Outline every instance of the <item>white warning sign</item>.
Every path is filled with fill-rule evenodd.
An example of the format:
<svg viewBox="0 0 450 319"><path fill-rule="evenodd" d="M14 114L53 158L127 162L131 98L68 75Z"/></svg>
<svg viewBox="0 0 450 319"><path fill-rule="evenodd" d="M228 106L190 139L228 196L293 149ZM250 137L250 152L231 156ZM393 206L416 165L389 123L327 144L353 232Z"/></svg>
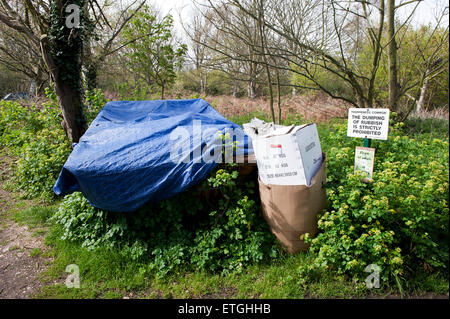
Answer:
<svg viewBox="0 0 450 319"><path fill-rule="evenodd" d="M377 109L371 108L367 109L355 108L350 108L348 114L348 121L347 136L351 137L355 137L373 139L387 140L388 136L389 122L389 109Z"/></svg>

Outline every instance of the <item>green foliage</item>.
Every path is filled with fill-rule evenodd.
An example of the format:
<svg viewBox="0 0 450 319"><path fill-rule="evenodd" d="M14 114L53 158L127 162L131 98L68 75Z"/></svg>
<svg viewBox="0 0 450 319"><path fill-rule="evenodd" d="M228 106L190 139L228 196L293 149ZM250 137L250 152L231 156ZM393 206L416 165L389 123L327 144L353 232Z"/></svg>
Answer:
<svg viewBox="0 0 450 319"><path fill-rule="evenodd" d="M94 26L83 9L88 2L84 0L74 0L69 3L80 7L80 26L77 28L69 28L66 24L66 19L69 14L65 11L66 7L59 7L60 3L56 1L51 2L49 19L48 34L51 45L51 51L52 57L59 70L59 75L64 83L75 89L78 89L81 93L81 56L83 44L87 37L92 31Z"/></svg>
<svg viewBox="0 0 450 319"><path fill-rule="evenodd" d="M172 42L172 35L173 19L171 15L167 15L159 22L157 18L151 11L149 7L145 5L136 15L124 29L123 32L124 42L128 44L128 50L125 54L128 58L128 65L137 77L149 85L161 88L162 99L164 96L164 91L167 87L175 82L176 74L176 68L181 66L188 48L184 43L177 47Z"/></svg>
<svg viewBox="0 0 450 319"><path fill-rule="evenodd" d="M8 148L13 156L17 157L17 161L12 168L14 173L14 188L23 191L26 198L39 198L47 201L54 199L53 186L63 165L71 151L70 145L61 126L61 116L55 93L52 88L47 88L46 93L49 100L39 108L35 105L28 108L22 106L17 103L4 101L0 102L0 145ZM86 114L91 122L106 102L101 91L96 90L92 92L88 92L87 97L88 106Z"/></svg>
<svg viewBox="0 0 450 319"><path fill-rule="evenodd" d="M320 65L318 66L311 65L309 68L309 72L308 77L298 73L292 73L291 79L291 83L299 87L301 92L316 94L314 92L319 89L326 91L334 95L349 98L352 96L352 89L347 82L343 81L340 77L335 74L324 69L324 67ZM331 68L330 65L326 67ZM311 80L313 77L314 81Z"/></svg>
<svg viewBox="0 0 450 319"><path fill-rule="evenodd" d="M436 138L447 137L449 136L449 119L435 119L431 118L425 119L409 117L409 118L405 120L405 124L402 130L406 135L411 136L421 137L428 136Z"/></svg>
<svg viewBox="0 0 450 319"><path fill-rule="evenodd" d="M217 196L207 201L198 198L206 195L197 188L169 199L147 205L134 213L116 213L108 212L92 207L84 197L79 193L66 196L52 220L62 228L62 239L80 242L82 246L92 249L103 247L119 249L124 256L143 262L142 273L149 271L162 276L174 271L180 267L226 273L240 271L246 266L276 256L277 252L274 239L260 215L253 183L238 183L238 172L233 169L218 169L201 187L206 193L213 192Z"/></svg>
<svg viewBox="0 0 450 319"><path fill-rule="evenodd" d="M120 100L127 100L138 101L147 100L151 98L152 92L152 87L147 84L144 81L140 80L133 85L127 82L119 84L117 89Z"/></svg>
<svg viewBox="0 0 450 319"><path fill-rule="evenodd" d="M23 224L27 224L30 228L34 228L42 226L49 226L48 219L53 215L56 210L55 206L35 206L24 210L16 212L13 217L15 221L22 225Z"/></svg>
<svg viewBox="0 0 450 319"><path fill-rule="evenodd" d="M399 283L414 271L424 271L448 269L449 253L449 216L448 203L449 189L448 185L449 171L448 137L444 139L418 140L402 135L400 131L403 122L392 126L388 141L375 142L376 156L373 181L366 183L361 181L362 177L354 173L354 148L362 141L346 137L346 124L337 125L336 131L332 132L320 142L327 147L327 195L330 202L330 208L321 215L318 225L321 232L313 239L306 236L311 245L311 251L315 257L311 265L301 265L301 271L309 274L324 271L335 271L339 274L345 274L356 280L364 280L368 275L364 268L372 263L381 267L381 279L386 283L395 281Z"/></svg>
<svg viewBox="0 0 450 319"><path fill-rule="evenodd" d="M86 117L88 125L90 125L100 111L105 105L108 102L100 89L95 89L91 91L86 91L86 104L87 104L85 112Z"/></svg>
<svg viewBox="0 0 450 319"><path fill-rule="evenodd" d="M449 83L448 60L449 56L448 45L448 30L440 28L435 30L430 26L423 26L419 28L407 27L402 36L396 41L400 41L397 54L398 78L401 88L410 87L408 93L418 99L422 83L422 76L430 65L435 64L440 58L443 65L447 64L447 68L443 68L441 73L433 74L430 79L428 91L426 95L426 101L425 110L431 110L437 107L446 107L448 110ZM388 83L389 79L389 73L388 54L382 54L377 72L377 76L375 80L376 94L375 99L378 105L385 105L389 95ZM362 43L355 62L358 67L364 74L368 74L372 68L373 54L372 42L367 39ZM401 107L405 107L411 101L406 95L400 102ZM387 44L389 40L388 34L384 34L382 40L383 44Z"/></svg>
<svg viewBox="0 0 450 319"><path fill-rule="evenodd" d="M38 109L35 105L28 109L16 103L9 102L2 102L0 110L0 127L2 128L0 132L0 144L9 148L13 155L18 158L16 164L13 168L15 179L15 188L22 190L27 198L37 197L48 200L53 198L52 188L55 181L63 164L70 152L70 147L65 137L65 134L60 124L60 115L58 107L55 102L51 101L43 104L42 108Z"/></svg>

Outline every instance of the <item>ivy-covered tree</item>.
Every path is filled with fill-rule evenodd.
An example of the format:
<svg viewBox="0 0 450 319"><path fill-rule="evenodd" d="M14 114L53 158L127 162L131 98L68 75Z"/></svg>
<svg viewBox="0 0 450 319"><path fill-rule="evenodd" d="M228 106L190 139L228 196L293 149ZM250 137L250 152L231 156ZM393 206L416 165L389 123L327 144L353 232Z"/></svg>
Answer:
<svg viewBox="0 0 450 319"><path fill-rule="evenodd" d="M172 16L168 15L161 19L151 11L150 7L146 6L136 15L124 29L123 34L124 42L127 43L134 39L128 46L125 54L128 59L127 62L132 72L149 86L155 86L160 88L161 92L161 99L164 99L165 91L167 87L175 82L176 74L176 68L181 66L184 60L188 47L184 44L178 45L174 44L172 32L173 22Z"/></svg>
<svg viewBox="0 0 450 319"><path fill-rule="evenodd" d="M86 130L86 121L83 112L83 92L81 80L81 68L82 64L81 57L85 36L92 25L86 12L87 1L83 0L74 0L71 4L75 9L71 10L61 1L55 1L51 2L48 34L41 37L41 45L43 57L50 71L55 85L55 89L59 102L64 120L63 125L69 140L77 143ZM67 22L71 19L70 14L74 14L74 25Z"/></svg>
<svg viewBox="0 0 450 319"><path fill-rule="evenodd" d="M60 106L63 119L62 125L70 142L78 142L85 130L85 120L83 114L81 80L81 54L86 32L90 27L90 22L87 11L88 0L74 0L69 3L61 0L51 0L35 2L29 0L19 1L2 1L0 3L0 21L9 28L13 29L23 35L36 47L40 48L40 53L49 71L55 85L55 89ZM70 20L75 23L66 23Z"/></svg>
<svg viewBox="0 0 450 319"><path fill-rule="evenodd" d="M143 5L144 1L135 0L131 1L121 0L116 1L118 18L112 22L104 10L112 4L108 1L74 0L69 1L55 0L0 0L0 21L1 25L0 36L0 50L5 54L10 54L12 49L10 44L6 51L4 42L5 36L3 29L11 33L10 40L15 42L13 46L18 48L10 59L6 60L0 56L0 64L10 63L9 69L14 68L39 84L42 79L42 74L48 72L54 85L56 93L60 106L63 119L62 125L70 142L77 143L87 127L83 112L83 105L84 89L81 82L81 72L83 64L87 73L87 88L95 88L96 71L107 56L122 49L128 43L116 43L125 25ZM97 37L98 29L105 29L100 42L93 45ZM121 9L122 1L126 3L125 8ZM24 60L21 54L30 58Z"/></svg>

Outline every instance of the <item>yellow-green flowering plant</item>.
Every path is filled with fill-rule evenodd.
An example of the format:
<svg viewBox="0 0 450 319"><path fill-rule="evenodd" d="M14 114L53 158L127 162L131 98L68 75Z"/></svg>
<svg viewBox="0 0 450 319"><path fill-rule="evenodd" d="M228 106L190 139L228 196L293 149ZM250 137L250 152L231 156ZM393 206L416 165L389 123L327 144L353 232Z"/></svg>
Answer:
<svg viewBox="0 0 450 319"><path fill-rule="evenodd" d="M333 270L340 274L345 274L357 281L363 281L369 274L364 270L370 263L381 267L380 277L384 283L394 281L398 283L414 270L429 271L433 269L448 269L449 253L449 212L448 207L449 185L449 150L448 137L444 139L413 139L401 133L402 123L391 125L388 141L373 141L372 146L376 148L376 153L373 180L367 183L362 182L362 175L354 174L354 147L361 144L361 140L347 137L345 124L338 127L321 141L327 153L327 197L329 201L329 208L322 213L318 222L319 234L314 238L306 236L315 259L312 265L301 266L301 272L310 274Z"/></svg>

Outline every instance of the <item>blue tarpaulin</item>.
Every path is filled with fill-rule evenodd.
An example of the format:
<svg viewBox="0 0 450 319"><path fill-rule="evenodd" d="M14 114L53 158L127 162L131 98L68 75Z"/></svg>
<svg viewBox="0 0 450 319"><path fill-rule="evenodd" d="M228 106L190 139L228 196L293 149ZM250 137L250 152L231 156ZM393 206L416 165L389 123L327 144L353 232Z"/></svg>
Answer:
<svg viewBox="0 0 450 319"><path fill-rule="evenodd" d="M110 102L105 105L73 150L63 167L53 189L57 195L65 195L80 190L93 206L106 210L120 212L128 212L136 210L148 201L155 201L170 197L181 192L205 179L223 158L222 153L223 148L232 149L232 143L223 143L222 137L234 136L237 146L234 151L237 157L253 153L249 137L245 135L240 126L227 120L205 101L201 99L185 100L123 101Z"/></svg>

